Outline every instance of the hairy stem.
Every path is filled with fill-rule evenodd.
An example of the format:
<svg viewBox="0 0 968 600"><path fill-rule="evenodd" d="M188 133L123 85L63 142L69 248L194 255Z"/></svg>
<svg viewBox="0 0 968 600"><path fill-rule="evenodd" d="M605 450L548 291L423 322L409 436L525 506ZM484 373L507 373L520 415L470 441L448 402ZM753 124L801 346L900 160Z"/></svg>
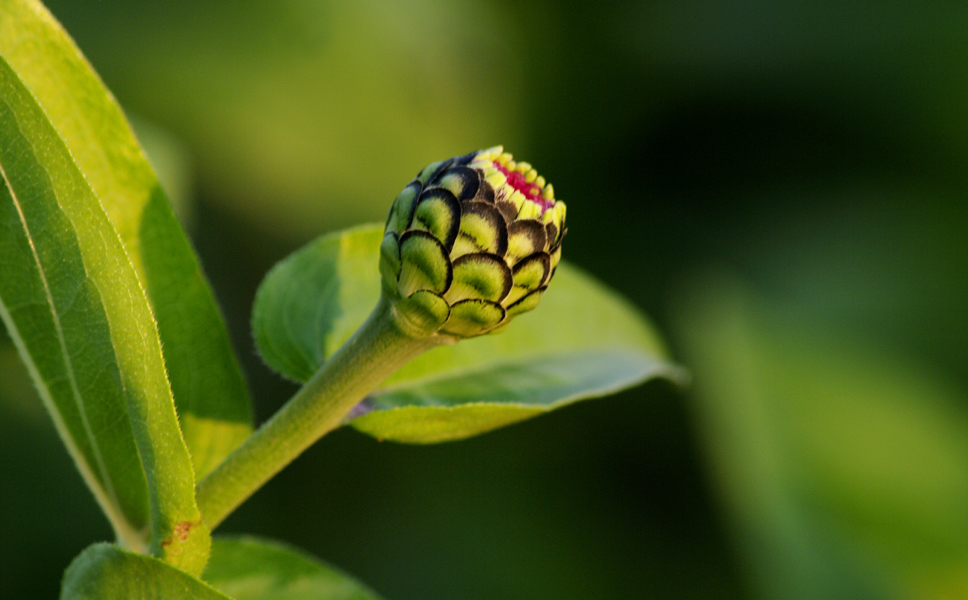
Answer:
<svg viewBox="0 0 968 600"><path fill-rule="evenodd" d="M213 529L245 500L277 473L321 437L339 426L347 413L383 380L419 354L446 341L437 335L414 335L396 318L391 303L382 299L363 325L313 376L281 409L197 485L197 505L208 527Z"/></svg>

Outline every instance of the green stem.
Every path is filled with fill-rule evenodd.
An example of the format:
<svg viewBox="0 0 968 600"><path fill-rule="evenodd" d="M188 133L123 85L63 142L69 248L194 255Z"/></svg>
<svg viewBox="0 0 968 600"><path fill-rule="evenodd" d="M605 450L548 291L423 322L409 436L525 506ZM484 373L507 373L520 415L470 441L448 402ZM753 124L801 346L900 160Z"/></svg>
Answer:
<svg viewBox="0 0 968 600"><path fill-rule="evenodd" d="M438 335L417 335L396 317L391 303L382 298L366 322L357 331L270 420L265 423L220 465L197 484L197 505L208 527L213 529L235 509L273 476L321 437L341 425L343 417L371 391L396 370L423 352L446 341Z"/></svg>

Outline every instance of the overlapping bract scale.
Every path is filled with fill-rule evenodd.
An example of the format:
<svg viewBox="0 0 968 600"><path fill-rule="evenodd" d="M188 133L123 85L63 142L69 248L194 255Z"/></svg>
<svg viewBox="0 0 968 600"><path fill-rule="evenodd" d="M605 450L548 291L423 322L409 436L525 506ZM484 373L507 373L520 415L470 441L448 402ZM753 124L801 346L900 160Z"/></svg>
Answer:
<svg viewBox="0 0 968 600"><path fill-rule="evenodd" d="M396 310L411 326L428 333L439 331L462 339L503 329L514 316L535 308L551 279L560 257L562 239L565 233L565 204L554 199L553 188L528 163L517 163L498 147L428 165L397 197L388 214L380 261L384 293L395 301Z"/></svg>

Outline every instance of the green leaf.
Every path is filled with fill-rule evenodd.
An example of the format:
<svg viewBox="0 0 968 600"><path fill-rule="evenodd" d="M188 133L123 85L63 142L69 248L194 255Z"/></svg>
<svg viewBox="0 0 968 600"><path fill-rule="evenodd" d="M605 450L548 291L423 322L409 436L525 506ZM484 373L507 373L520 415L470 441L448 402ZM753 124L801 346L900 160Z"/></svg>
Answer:
<svg viewBox="0 0 968 600"><path fill-rule="evenodd" d="M353 426L377 438L416 443L429 443L463 438L553 410L576 400L606 395L652 378L682 379L682 372L666 361L663 345L643 316L630 304L575 267L563 262L538 308L515 319L505 331L430 350L394 374L355 411ZM268 364L288 377L303 382L356 329L376 303L380 292L378 261L383 226L369 225L318 238L277 265L260 287L254 308L253 327L258 349Z"/></svg>
<svg viewBox="0 0 968 600"><path fill-rule="evenodd" d="M174 215L168 201L118 105L65 32L37 0L0 0L0 51L27 86L63 140L120 235L153 310L164 351L164 357L183 432L198 478L206 474L251 433L251 409L246 385L231 348L228 334L212 293L201 272L198 262Z"/></svg>
<svg viewBox="0 0 968 600"><path fill-rule="evenodd" d="M275 542L249 537L228 538L218 537L213 540L211 560L204 574L204 579L214 587L229 595L236 600L378 600L378 596L347 575L313 557L295 549Z"/></svg>
<svg viewBox="0 0 968 600"><path fill-rule="evenodd" d="M152 557L130 553L110 544L101 543L91 546L73 560L65 573L59 600L231 600L229 597L190 575Z"/></svg>
<svg viewBox="0 0 968 600"><path fill-rule="evenodd" d="M136 547L142 544L139 532L150 522L153 553L187 569L202 568L210 539L194 503L194 481L190 457L181 436L152 312L122 242L67 148L42 109L5 60L0 58L0 267L0 312L68 449L122 541Z"/></svg>
<svg viewBox="0 0 968 600"><path fill-rule="evenodd" d="M815 310L782 306L765 300L735 281L714 276L703 280L678 303L681 311L678 330L697 381L695 408L709 461L748 565L764 597L799 599L914 598L933 600L968 597L968 428L967 390L932 368L878 340L851 338L847 331L818 319Z"/></svg>

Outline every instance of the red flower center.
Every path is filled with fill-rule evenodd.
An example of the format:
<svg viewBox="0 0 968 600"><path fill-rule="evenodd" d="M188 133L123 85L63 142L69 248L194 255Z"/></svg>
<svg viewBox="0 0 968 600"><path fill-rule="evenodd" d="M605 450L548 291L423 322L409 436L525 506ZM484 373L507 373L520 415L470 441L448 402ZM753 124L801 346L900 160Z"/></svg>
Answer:
<svg viewBox="0 0 968 600"><path fill-rule="evenodd" d="M554 206L554 201L542 199L542 188L534 183L528 183L525 179L524 175L516 171L510 171L503 165L495 161L493 163L494 167L504 174L507 178L507 182L513 189L518 191L528 199L542 207L542 214L546 210Z"/></svg>

